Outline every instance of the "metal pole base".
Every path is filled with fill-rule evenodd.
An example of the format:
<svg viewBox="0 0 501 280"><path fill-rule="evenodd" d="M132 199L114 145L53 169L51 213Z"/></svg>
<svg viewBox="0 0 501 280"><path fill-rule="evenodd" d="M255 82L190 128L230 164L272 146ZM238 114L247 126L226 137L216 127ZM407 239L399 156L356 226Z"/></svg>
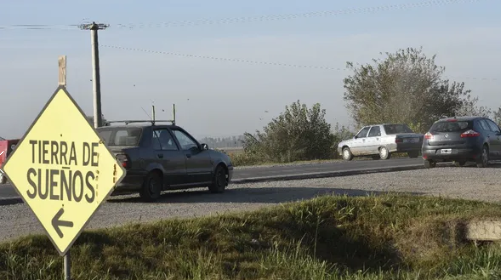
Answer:
<svg viewBox="0 0 501 280"><path fill-rule="evenodd" d="M64 257L64 279L67 280L71 280L71 269L70 254L68 251Z"/></svg>

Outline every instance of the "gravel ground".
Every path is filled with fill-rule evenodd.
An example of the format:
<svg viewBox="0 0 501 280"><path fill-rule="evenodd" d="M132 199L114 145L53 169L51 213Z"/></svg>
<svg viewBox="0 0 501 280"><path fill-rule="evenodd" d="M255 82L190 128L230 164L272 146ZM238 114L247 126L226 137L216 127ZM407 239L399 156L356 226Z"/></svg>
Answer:
<svg viewBox="0 0 501 280"><path fill-rule="evenodd" d="M369 193L388 192L404 192L425 195L437 195L449 197L497 202L501 200L500 165L492 168L481 169L474 167L457 168L453 167L438 167L434 169L396 172L332 178L250 184L232 185L224 194L209 194L206 190L198 189L189 191L165 193L159 203L141 203L137 196L114 197L104 204L86 228L97 228L114 226L126 223L145 222L174 217L188 218L197 216L212 215L229 211L251 210L280 203L311 198L317 195L330 193L354 195L364 195ZM42 233L42 229L31 210L24 204L0 206L0 242L31 232Z"/></svg>

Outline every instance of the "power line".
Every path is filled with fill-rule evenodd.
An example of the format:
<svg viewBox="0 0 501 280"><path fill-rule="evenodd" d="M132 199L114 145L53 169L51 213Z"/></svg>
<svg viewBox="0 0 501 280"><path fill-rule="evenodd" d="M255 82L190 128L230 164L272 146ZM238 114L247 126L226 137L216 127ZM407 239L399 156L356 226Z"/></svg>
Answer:
<svg viewBox="0 0 501 280"><path fill-rule="evenodd" d="M29 30L78 30L79 26L79 25L75 24L63 25L54 25L34 24L21 24L17 25L0 25L0 30L22 29Z"/></svg>
<svg viewBox="0 0 501 280"><path fill-rule="evenodd" d="M326 66L306 65L302 65L276 62L258 61L244 59L228 58L200 55L185 54L169 52L161 51L150 50L138 48L132 48L100 44L99 46L102 47L123 50L130 51L134 51L172 56L191 58L197 58L228 62L233 62L265 65L285 67L298 68L328 70L344 71L349 70L346 68L332 67ZM501 78L472 77L461 77L461 79L477 80L484 81L497 81L501 80Z"/></svg>
<svg viewBox="0 0 501 280"><path fill-rule="evenodd" d="M283 15L272 15L248 17L243 17L219 19L206 19L190 21L174 22L159 23L121 24L117 24L118 27L131 29L138 28L148 28L155 27L159 28L164 27L178 27L187 26L208 25L219 24L236 23L258 21L270 21L291 20L300 18L304 18L350 14L371 13L393 10L415 8L445 4L455 4L461 2L477 2L483 0L433 0L429 1L403 4L399 4L361 8L355 8L343 10L334 10L320 11L304 13Z"/></svg>
<svg viewBox="0 0 501 280"><path fill-rule="evenodd" d="M100 44L99 46L101 47L117 49L131 51L136 51L150 53L161 54L165 55L182 57L193 58L198 58L214 60L218 61L233 62L245 63L252 64L257 64L288 67L299 68L321 69L326 70L337 70L342 71L347 69L342 68L323 66L302 65L294 64L280 63L276 62L256 61L244 59L228 58L217 57L211 56L197 55L176 53L160 51L142 49L138 48L131 48L115 46L108 45L104 45Z"/></svg>
<svg viewBox="0 0 501 280"><path fill-rule="evenodd" d="M247 17L243 17L216 19L211 19L191 20L176 22L154 23L141 23L137 24L131 23L127 24L121 23L114 25L119 28L126 28L130 29L141 28L161 28L206 25L237 23L259 21L271 21L290 20L302 18L306 18L326 16L332 16L350 14L371 13L394 10L402 10L406 9L459 3L464 2L473 2L486 1L484 0L431 0L429 1L401 4L368 7L366 8L354 8L342 10L328 10L295 14L275 15L270 15ZM50 25L36 24L28 25L24 24L22 25L0 25L0 30L5 29L40 29L44 30L51 29L60 29L77 30L80 25L78 24L64 25Z"/></svg>

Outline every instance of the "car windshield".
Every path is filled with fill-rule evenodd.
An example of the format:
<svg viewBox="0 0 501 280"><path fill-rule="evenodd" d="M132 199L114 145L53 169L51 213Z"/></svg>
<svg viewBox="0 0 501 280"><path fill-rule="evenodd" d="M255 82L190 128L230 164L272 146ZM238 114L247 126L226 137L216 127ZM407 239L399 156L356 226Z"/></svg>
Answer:
<svg viewBox="0 0 501 280"><path fill-rule="evenodd" d="M385 132L389 135L403 133L415 133L405 124L387 124L389 125L384 125Z"/></svg>
<svg viewBox="0 0 501 280"><path fill-rule="evenodd" d="M142 128L132 127L128 128L120 127L103 127L97 129L98 134L107 146L137 146L142 132Z"/></svg>
<svg viewBox="0 0 501 280"><path fill-rule="evenodd" d="M430 130L430 132L462 132L472 127L472 122L470 121L442 121L434 123Z"/></svg>

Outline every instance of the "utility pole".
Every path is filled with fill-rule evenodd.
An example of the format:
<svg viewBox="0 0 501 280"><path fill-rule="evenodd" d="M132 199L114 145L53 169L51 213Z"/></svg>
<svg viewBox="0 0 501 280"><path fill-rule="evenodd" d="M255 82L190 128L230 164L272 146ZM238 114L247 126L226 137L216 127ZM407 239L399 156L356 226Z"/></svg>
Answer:
<svg viewBox="0 0 501 280"><path fill-rule="evenodd" d="M66 55L62 55L58 57L58 82L59 86L67 87L65 86L67 85L66 80L67 75L66 68L67 68ZM63 263L64 275L64 279L67 280L71 280L71 265L70 252L68 251L64 256Z"/></svg>
<svg viewBox="0 0 501 280"><path fill-rule="evenodd" d="M64 55L60 56L59 55L58 61L59 73L59 77L58 84L61 86L66 86L66 76L67 78L66 71L67 64L66 61L66 56Z"/></svg>
<svg viewBox="0 0 501 280"><path fill-rule="evenodd" d="M84 30L91 30L92 59L93 77L92 79L93 83L93 98L94 120L94 127L97 128L102 126L102 118L101 97L100 78L99 55L98 30L103 30L110 26L109 25L103 24L97 24L94 22L90 24L83 24L79 27Z"/></svg>

